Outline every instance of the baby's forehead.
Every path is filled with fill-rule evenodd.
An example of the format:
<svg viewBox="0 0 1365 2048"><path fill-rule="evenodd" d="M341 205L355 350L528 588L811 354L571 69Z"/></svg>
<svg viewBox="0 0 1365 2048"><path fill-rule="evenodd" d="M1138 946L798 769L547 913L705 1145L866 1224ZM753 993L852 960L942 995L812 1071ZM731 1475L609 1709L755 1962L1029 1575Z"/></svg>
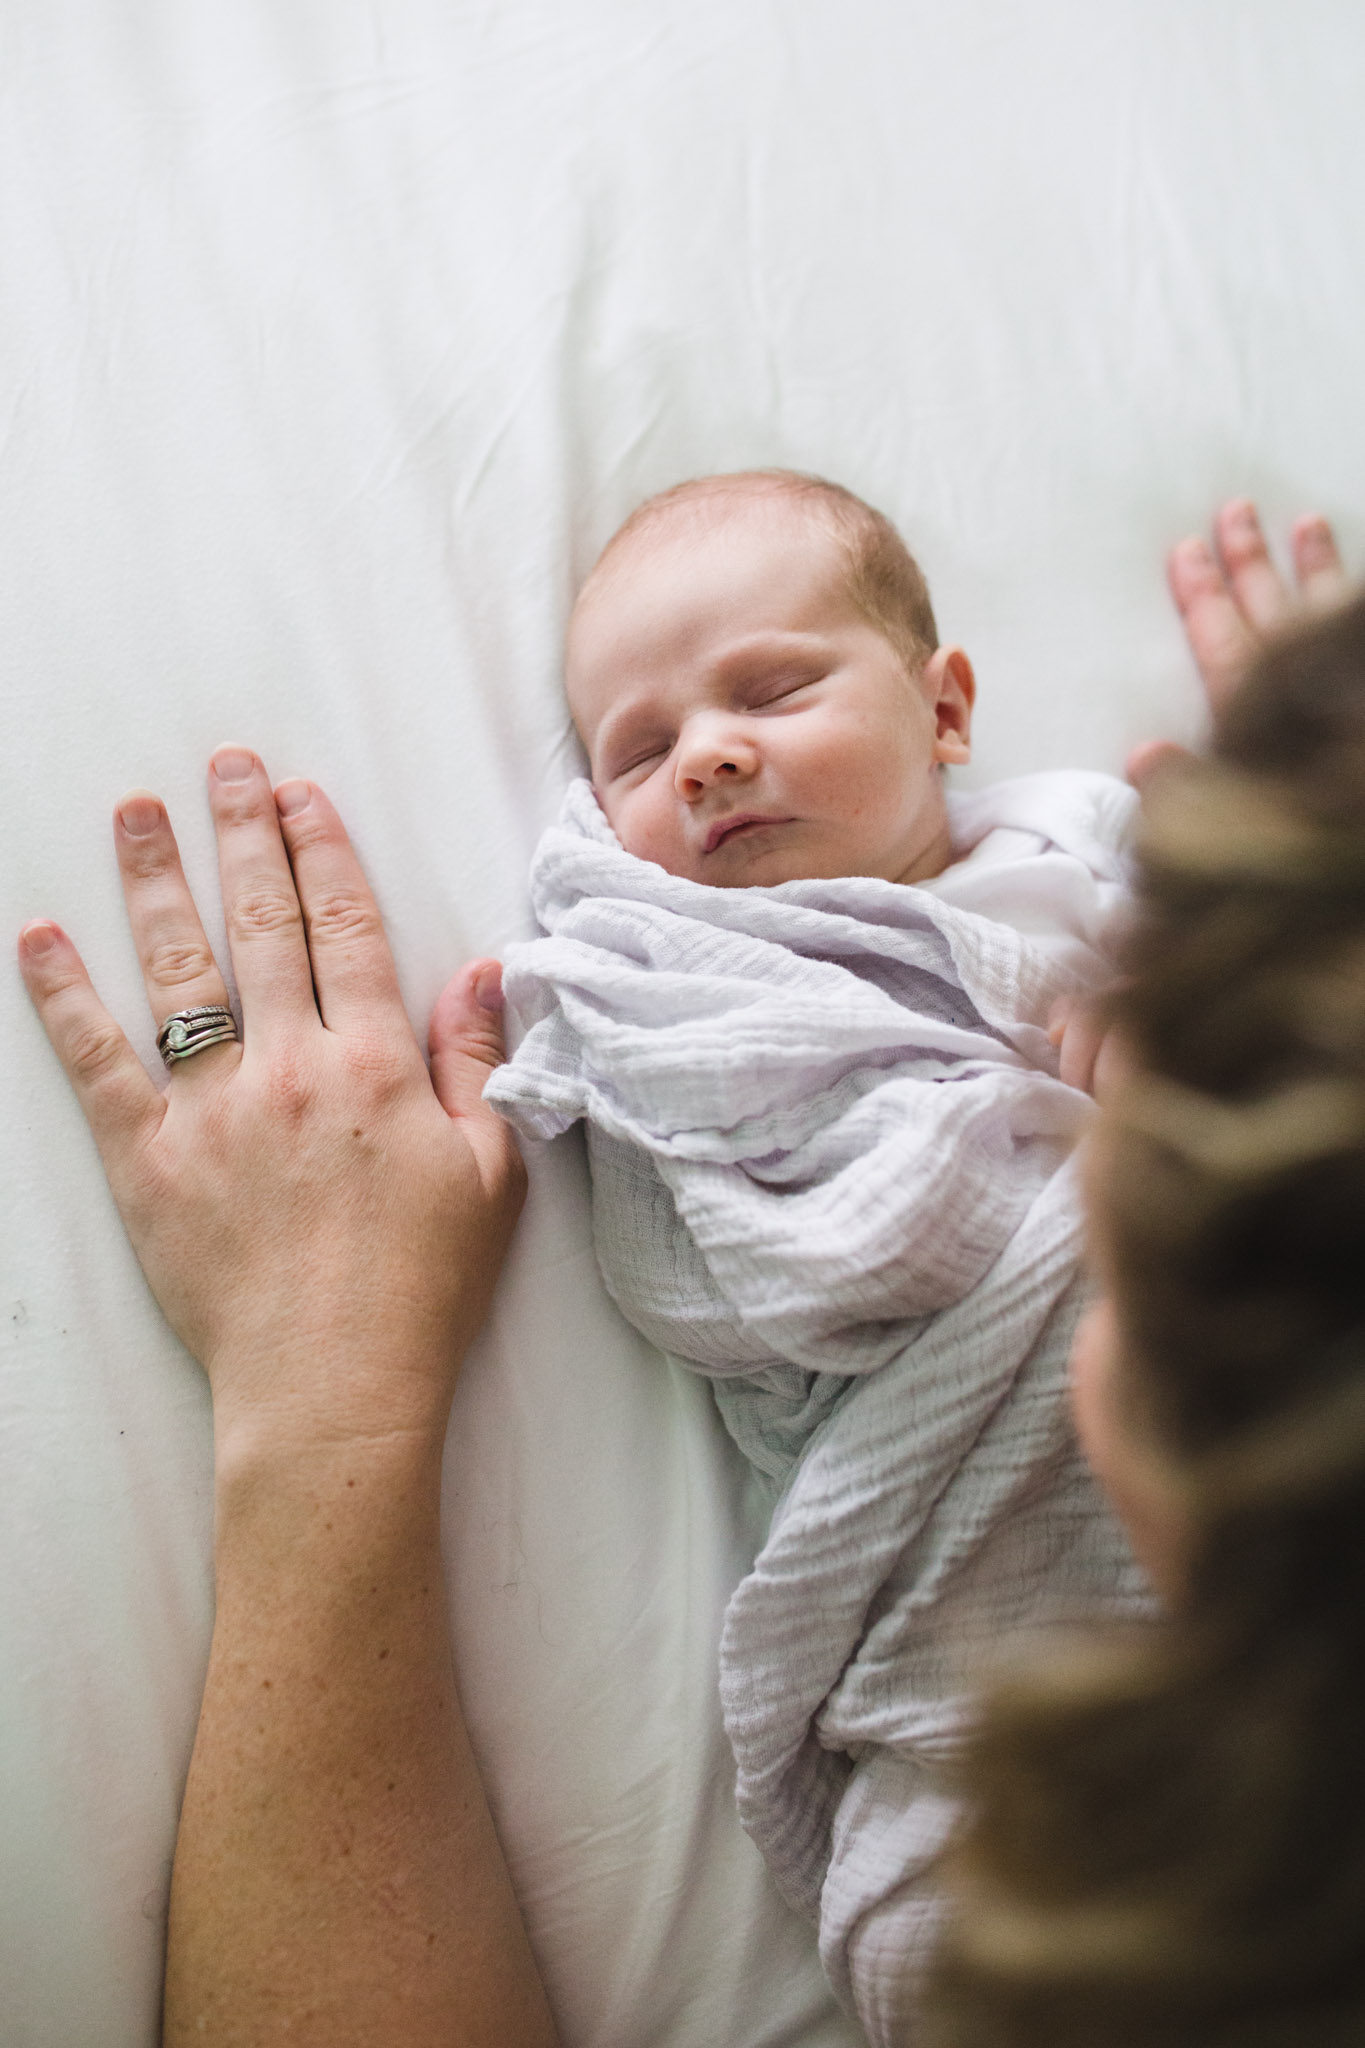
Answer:
<svg viewBox="0 0 1365 2048"><path fill-rule="evenodd" d="M732 484L722 479L647 505L625 522L603 552L597 567L605 569L633 554L636 560L646 553L700 546L739 529L769 537L796 552L825 556L838 544L834 526L815 494L765 488L760 484Z"/></svg>
<svg viewBox="0 0 1365 2048"><path fill-rule="evenodd" d="M579 593L570 618L570 642L577 626L590 620L595 627L609 623L631 595L635 577L644 565L677 566L676 600L680 610L690 601L687 562L718 542L722 546L737 534L768 541L802 570L813 593L823 588L843 595L850 581L850 564L837 532L816 501L757 488L702 488L633 514L607 545Z"/></svg>

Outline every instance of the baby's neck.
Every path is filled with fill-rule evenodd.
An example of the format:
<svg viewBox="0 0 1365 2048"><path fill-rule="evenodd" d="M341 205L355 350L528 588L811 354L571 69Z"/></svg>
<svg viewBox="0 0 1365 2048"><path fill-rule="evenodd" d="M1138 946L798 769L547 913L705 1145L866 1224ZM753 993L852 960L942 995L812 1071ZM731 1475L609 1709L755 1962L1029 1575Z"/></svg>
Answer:
<svg viewBox="0 0 1365 2048"><path fill-rule="evenodd" d="M938 878L952 863L953 856L950 831L945 814L940 830L935 836L933 843L902 872L892 879L909 886Z"/></svg>

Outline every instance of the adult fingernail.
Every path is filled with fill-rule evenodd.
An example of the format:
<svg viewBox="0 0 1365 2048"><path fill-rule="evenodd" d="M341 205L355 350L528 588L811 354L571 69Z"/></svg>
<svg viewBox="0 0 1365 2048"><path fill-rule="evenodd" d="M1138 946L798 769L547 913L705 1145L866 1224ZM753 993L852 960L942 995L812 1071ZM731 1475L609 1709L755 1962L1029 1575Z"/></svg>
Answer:
<svg viewBox="0 0 1365 2048"><path fill-rule="evenodd" d="M212 767L217 778L223 782L236 783L249 779L254 766L254 755L248 751L237 747L226 746L218 749L212 757Z"/></svg>
<svg viewBox="0 0 1365 2048"><path fill-rule="evenodd" d="M131 837L149 836L156 828L161 818L160 802L151 796L138 794L125 798L119 807L119 818L124 831Z"/></svg>
<svg viewBox="0 0 1365 2048"><path fill-rule="evenodd" d="M275 797L278 813L286 817L295 815L307 806L311 798L311 786L305 779L288 779L279 785L275 792Z"/></svg>
<svg viewBox="0 0 1365 2048"><path fill-rule="evenodd" d="M474 981L474 995L479 1006L494 1014L501 1013L504 1007L501 967L493 963L479 972Z"/></svg>
<svg viewBox="0 0 1365 2048"><path fill-rule="evenodd" d="M57 937L56 929L51 923L40 921L28 925L20 932L21 942L27 952L32 955L39 955L45 953L55 945Z"/></svg>

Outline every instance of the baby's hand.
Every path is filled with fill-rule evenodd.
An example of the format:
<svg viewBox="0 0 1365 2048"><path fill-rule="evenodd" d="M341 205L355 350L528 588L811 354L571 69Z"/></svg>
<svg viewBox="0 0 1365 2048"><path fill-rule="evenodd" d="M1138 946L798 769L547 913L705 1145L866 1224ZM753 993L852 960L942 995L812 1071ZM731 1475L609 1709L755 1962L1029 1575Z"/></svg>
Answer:
<svg viewBox="0 0 1365 2048"><path fill-rule="evenodd" d="M1097 1098L1106 1092L1116 1073L1120 1057L1117 1036L1091 999L1065 995L1054 1003L1049 1019L1048 1038L1060 1052L1059 1071L1061 1081Z"/></svg>
<svg viewBox="0 0 1365 2048"><path fill-rule="evenodd" d="M1320 515L1305 515L1295 522L1290 540L1296 588L1290 589L1270 559L1255 506L1245 498L1224 505L1215 519L1213 547L1200 536L1189 536L1173 547L1167 562L1168 581L1211 709L1217 712L1229 698L1264 638L1290 623L1299 610L1327 607L1343 599L1348 587L1330 523ZM1154 741L1137 747L1126 762L1129 780L1139 787L1161 760L1179 751L1171 742Z"/></svg>

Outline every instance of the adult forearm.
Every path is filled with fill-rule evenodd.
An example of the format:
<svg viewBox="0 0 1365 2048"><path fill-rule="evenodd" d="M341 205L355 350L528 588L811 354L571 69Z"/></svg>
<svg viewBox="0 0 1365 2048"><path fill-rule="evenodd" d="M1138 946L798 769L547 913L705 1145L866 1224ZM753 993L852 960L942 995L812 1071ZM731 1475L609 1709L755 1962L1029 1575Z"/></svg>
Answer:
<svg viewBox="0 0 1365 2048"><path fill-rule="evenodd" d="M455 1681L439 1548L439 1442L412 1437L219 1457L216 1627L203 1707L185 1796L172 1887L166 1990L166 2046L274 2041L356 2048L547 2048L555 2034L467 1739Z"/></svg>

